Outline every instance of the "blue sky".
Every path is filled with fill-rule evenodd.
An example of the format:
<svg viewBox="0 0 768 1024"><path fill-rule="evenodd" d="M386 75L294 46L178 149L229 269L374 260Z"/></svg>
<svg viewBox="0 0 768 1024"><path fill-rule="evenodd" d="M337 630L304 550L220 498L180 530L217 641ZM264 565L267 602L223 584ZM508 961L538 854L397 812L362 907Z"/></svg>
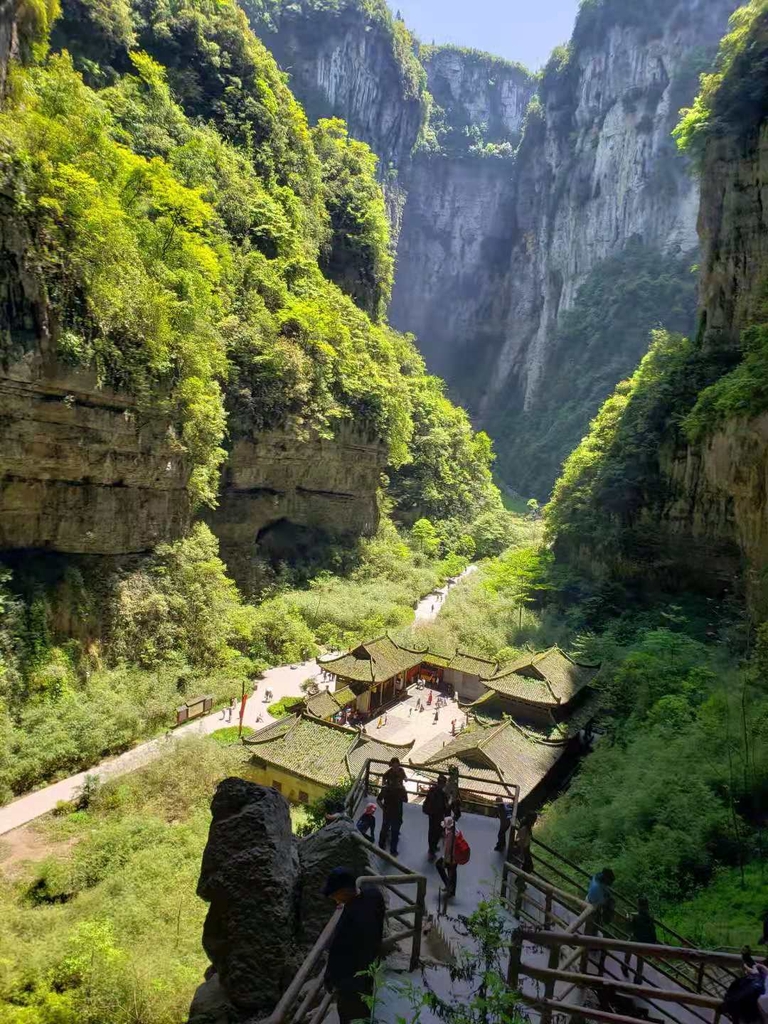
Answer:
<svg viewBox="0 0 768 1024"><path fill-rule="evenodd" d="M513 60L517 60L534 70L544 64L554 46L567 41L570 36L579 0L388 0L393 11L400 10L407 24L424 43L454 43L488 51Z"/></svg>

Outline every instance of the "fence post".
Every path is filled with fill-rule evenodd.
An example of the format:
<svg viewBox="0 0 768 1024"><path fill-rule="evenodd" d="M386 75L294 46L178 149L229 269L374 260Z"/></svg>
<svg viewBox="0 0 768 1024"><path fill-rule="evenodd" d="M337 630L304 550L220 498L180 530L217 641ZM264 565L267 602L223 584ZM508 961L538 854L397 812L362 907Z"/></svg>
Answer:
<svg viewBox="0 0 768 1024"><path fill-rule="evenodd" d="M505 860L502 867L502 871L500 889L500 897L506 900L508 888L508 877L509 873L506 860Z"/></svg>
<svg viewBox="0 0 768 1024"><path fill-rule="evenodd" d="M703 960L699 966L697 974L696 991L697 993L701 993L703 989L703 985L705 970L705 964Z"/></svg>
<svg viewBox="0 0 768 1024"><path fill-rule="evenodd" d="M412 947L410 966L411 971L415 970L418 966L420 961L421 945L423 928L426 893L426 878L418 878L417 882L416 905L414 909L414 933Z"/></svg>
<svg viewBox="0 0 768 1024"><path fill-rule="evenodd" d="M558 970L560 961L560 947L554 944L550 948L548 963L549 970ZM553 1001L556 982L556 979L550 977L545 983L544 996L546 1000ZM552 1007L545 1006L541 1008L540 1024L551 1024L552 1014Z"/></svg>
<svg viewBox="0 0 768 1024"><path fill-rule="evenodd" d="M517 990L519 983L519 977L522 958L523 943L522 939L519 935L519 929L516 929L511 938L510 949L510 954L507 973L507 985L512 989Z"/></svg>
<svg viewBox="0 0 768 1024"><path fill-rule="evenodd" d="M585 946L582 951L580 962L580 973L584 974L588 973L589 959L589 948ZM597 935L597 927L594 919L594 915L591 915L586 922L584 931L585 935Z"/></svg>
<svg viewBox="0 0 768 1024"><path fill-rule="evenodd" d="M522 911L522 907L527 883L522 877L517 876L515 881L516 889L515 909L514 914L519 921Z"/></svg>
<svg viewBox="0 0 768 1024"><path fill-rule="evenodd" d="M364 784L364 796L366 799L369 795L370 789L370 759L367 759L365 767Z"/></svg>
<svg viewBox="0 0 768 1024"><path fill-rule="evenodd" d="M547 930L551 929L553 904L553 896L551 890L546 892L545 899L544 921L543 926L544 930Z"/></svg>

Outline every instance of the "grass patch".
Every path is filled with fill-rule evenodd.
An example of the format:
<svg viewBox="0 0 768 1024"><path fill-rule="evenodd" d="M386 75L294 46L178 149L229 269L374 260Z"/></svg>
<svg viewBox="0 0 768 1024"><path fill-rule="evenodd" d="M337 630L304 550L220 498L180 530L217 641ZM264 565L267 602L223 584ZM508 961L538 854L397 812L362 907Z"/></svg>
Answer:
<svg viewBox="0 0 768 1024"><path fill-rule="evenodd" d="M214 731L211 735L211 739L223 746L229 746L238 742L240 733L239 726L230 726ZM247 726L243 726L241 735L244 738L251 735L256 731L251 727Z"/></svg>
<svg viewBox="0 0 768 1024"><path fill-rule="evenodd" d="M295 697L287 696L268 706L267 711L274 718L279 718L284 717L291 713L291 709L297 705L302 703L305 698L299 697Z"/></svg>

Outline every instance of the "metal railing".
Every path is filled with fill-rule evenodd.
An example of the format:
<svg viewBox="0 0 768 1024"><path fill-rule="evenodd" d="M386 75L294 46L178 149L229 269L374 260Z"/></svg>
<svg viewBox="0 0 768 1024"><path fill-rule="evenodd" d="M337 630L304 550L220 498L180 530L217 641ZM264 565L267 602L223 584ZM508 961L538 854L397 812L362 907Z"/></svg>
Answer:
<svg viewBox="0 0 768 1024"><path fill-rule="evenodd" d="M522 869L508 860L502 870L501 898L511 908L516 920L536 925L535 930L520 928L511 945L507 980L510 987L517 988L521 975L544 983L544 996L521 996L541 1011L542 1024L549 1024L553 1010L566 1014L575 1012L575 1006L566 1000L574 990L588 988L640 999L675 1024L685 1024L666 1004L682 1005L691 1017L709 1024L713 1011L717 1022L723 992L702 992L702 983L707 967L735 973L740 963L739 955L694 949L690 946L672 946L632 942L607 934L596 934L606 929L599 921L598 908L572 893ZM523 962L523 940L550 947L547 968ZM590 950L598 950L598 974L588 974ZM674 988L643 977L646 965ZM629 959L635 955L634 982L623 979L615 970L628 977ZM605 1010L595 1010L595 1020L619 1020ZM568 986L555 1001L556 982L567 982ZM592 1011L579 1006L582 1016L593 1017ZM574 950L562 961L561 957L568 948ZM572 913L578 915L572 920L566 920ZM578 971L572 970L578 961Z"/></svg>
<svg viewBox="0 0 768 1024"><path fill-rule="evenodd" d="M500 781L492 784L494 788L486 788L490 785L487 780L470 772L458 772L459 792L462 809L472 813L472 808L477 808L482 814L492 810L497 796L504 795L513 803L511 819L512 829L516 825L520 794L520 785ZM362 800L381 789L381 778L391 765L384 759L367 759L354 781L346 799L345 806L347 813L353 817ZM445 769L433 769L420 766L404 766L415 776L416 792L409 795L422 796L437 777L446 774ZM461 785L462 781L471 784L472 788Z"/></svg>
<svg viewBox="0 0 768 1024"><path fill-rule="evenodd" d="M715 969L705 963L701 964L694 970L689 963L665 963L657 957L656 967L670 979L700 993L704 992L714 996L722 993L725 987L738 976L739 972L720 965ZM588 872L534 836L532 843L537 873L546 879L553 877L569 886L574 890L584 892L592 878ZM631 940L630 920L636 909L636 904L633 900L614 885L611 889L618 910L613 919L600 927L604 934L623 940ZM662 921L653 918L658 935L662 940L661 945L666 945L695 948L694 944ZM545 851L548 856L544 857L541 851Z"/></svg>
<svg viewBox="0 0 768 1024"><path fill-rule="evenodd" d="M419 966L421 955L421 942L424 924L427 881L426 876L411 870L386 851L380 849L356 832L354 838L374 857L392 866L394 872L383 874L363 874L357 878L357 889L372 885L385 889L400 903L387 908L385 918L390 924L382 946L382 956L386 955L401 942L410 940L410 970L414 970ZM331 944L343 910L340 906L331 917L273 1011L261 1024L320 1024L328 1014L335 995L325 990L324 983L325 955ZM402 891L408 886L415 887L411 892Z"/></svg>
<svg viewBox="0 0 768 1024"><path fill-rule="evenodd" d="M671 989L636 980L632 982L604 973L607 958L626 964L633 955L638 963L659 955L659 945L624 941L610 937L580 932L575 927L565 930L519 928L513 935L508 976L509 985L518 989L521 975L544 983L544 995L521 992L522 1000L540 1011L542 1024L549 1024L553 1012L620 1024L642 1024L647 1021L647 1013L637 1009L637 1016L568 1002L568 998L574 990L591 989L601 995L617 995L646 1004L673 1022L681 1021L671 1010L670 1004L709 1024L718 1024L722 1010L721 997L681 988ZM697 966L716 965L731 970L741 962L738 955L688 947L663 946L663 959ZM547 967L524 962L523 951L525 942L549 949ZM598 974L589 973L590 956L598 953ZM576 953L561 964L562 951L574 947ZM556 983L567 983L568 987L556 997L555 990ZM581 960L579 971L571 970L577 958Z"/></svg>

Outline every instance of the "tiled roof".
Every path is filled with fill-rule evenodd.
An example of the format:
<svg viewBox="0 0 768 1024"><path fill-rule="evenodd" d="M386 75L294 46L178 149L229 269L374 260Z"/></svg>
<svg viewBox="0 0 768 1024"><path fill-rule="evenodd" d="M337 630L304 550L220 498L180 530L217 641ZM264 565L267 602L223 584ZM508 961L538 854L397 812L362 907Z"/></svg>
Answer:
<svg viewBox="0 0 768 1024"><path fill-rule="evenodd" d="M556 647L534 657L533 666L546 680L556 698L563 703L568 703L582 688L593 680L599 670L599 666L589 666L579 665Z"/></svg>
<svg viewBox="0 0 768 1024"><path fill-rule="evenodd" d="M454 763L490 782L499 781L519 785L521 798L533 790L544 778L566 750L565 743L538 742L510 721L486 727L475 723L424 763L431 767L446 767ZM486 764L487 768L477 768L477 762ZM462 783L462 789L474 787Z"/></svg>
<svg viewBox="0 0 768 1024"><path fill-rule="evenodd" d="M447 667L450 663L451 659L450 656L444 656L427 651L422 657L422 663L428 665L440 667Z"/></svg>
<svg viewBox="0 0 768 1024"><path fill-rule="evenodd" d="M544 680L523 676L512 671L507 674L500 674L484 681L491 691L507 697L538 704L553 705L557 704L555 697Z"/></svg>
<svg viewBox="0 0 768 1024"><path fill-rule="evenodd" d="M461 672L482 677L493 672L497 667L498 663L460 652L458 650L449 663L449 667Z"/></svg>
<svg viewBox="0 0 768 1024"><path fill-rule="evenodd" d="M346 686L331 693L339 708L343 708L354 702L356 698L356 694L354 692L349 686Z"/></svg>
<svg viewBox="0 0 768 1024"><path fill-rule="evenodd" d="M307 698L306 704L307 712L314 717L322 719L327 719L338 713L340 706L335 697L335 695L325 690L323 690L318 693Z"/></svg>
<svg viewBox="0 0 768 1024"><path fill-rule="evenodd" d="M413 741L404 745L389 744L361 736L356 745L347 753L347 763L350 775L355 778L368 759L388 761L395 756L404 761L414 745ZM382 766L378 765L375 769L380 770Z"/></svg>
<svg viewBox="0 0 768 1024"><path fill-rule="evenodd" d="M323 661L322 665L328 672L341 678L370 683L374 683L386 680L421 663L426 650L414 651L399 646L386 635L360 645L353 650L336 658Z"/></svg>
<svg viewBox="0 0 768 1024"><path fill-rule="evenodd" d="M339 783L347 777L346 755L358 741L358 733L354 730L339 726L305 715L291 716L287 723L281 721L260 731L245 740L246 745L253 748L254 757L324 785L332 786Z"/></svg>

